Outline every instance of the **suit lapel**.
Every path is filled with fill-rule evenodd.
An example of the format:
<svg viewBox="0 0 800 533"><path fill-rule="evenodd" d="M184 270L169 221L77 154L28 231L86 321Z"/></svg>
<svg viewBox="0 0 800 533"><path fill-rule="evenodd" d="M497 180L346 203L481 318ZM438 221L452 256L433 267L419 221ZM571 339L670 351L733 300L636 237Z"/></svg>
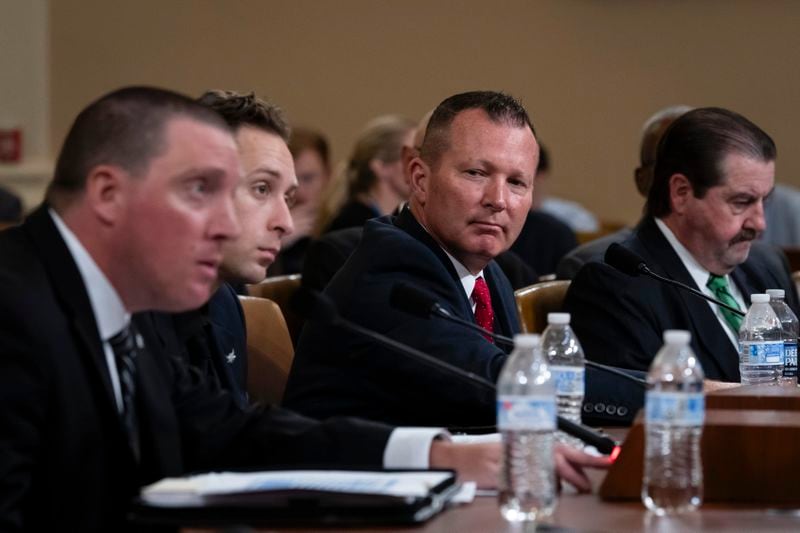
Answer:
<svg viewBox="0 0 800 533"><path fill-rule="evenodd" d="M681 302L692 326L694 341L707 355L709 360L716 364L719 375L725 379L739 380L738 356L728 337L708 303L698 297L677 288L671 288ZM647 217L639 225L636 234L640 246L647 251L648 266L654 271L699 290L691 276L670 244L655 223L654 219ZM705 369L707 374L712 369Z"/></svg>
<svg viewBox="0 0 800 533"><path fill-rule="evenodd" d="M472 305L464 290L453 263L441 247L419 223L413 216L407 206L394 220L395 225L426 245L436 255L447 270L454 282L459 288L458 292L461 296L462 316L475 318L472 309ZM504 275L494 261L491 261L484 270L484 274L489 287L492 300L492 306L495 313L495 325L499 327L498 332L508 336L512 335L520 331L519 325L516 313L516 304L507 298L509 291L500 290L498 278Z"/></svg>
<svg viewBox="0 0 800 533"><path fill-rule="evenodd" d="M73 325L84 348L81 353L86 359L103 393L105 402L113 411L117 420L116 401L111 382L102 343L87 292L82 278L74 260L48 212L48 204L44 204L28 217L24 226L31 236L31 240L38 249L39 254L51 280L53 289L59 301L73 319Z"/></svg>
<svg viewBox="0 0 800 533"><path fill-rule="evenodd" d="M409 208L405 207L397 217L394 217L394 224L427 246L436 256L444 266L454 282L461 290L457 291L461 297L459 300L461 304L461 315L465 317L474 316L472 310L472 305L463 289L460 279L450 259L441 247L419 223L414 217Z"/></svg>

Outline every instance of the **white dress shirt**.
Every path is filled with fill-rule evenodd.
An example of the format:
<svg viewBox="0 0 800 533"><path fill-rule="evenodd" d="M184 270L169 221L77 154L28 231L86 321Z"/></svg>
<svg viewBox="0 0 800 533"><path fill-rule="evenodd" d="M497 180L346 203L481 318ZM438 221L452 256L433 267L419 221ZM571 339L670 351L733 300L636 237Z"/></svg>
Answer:
<svg viewBox="0 0 800 533"><path fill-rule="evenodd" d="M446 250L442 248L452 263L456 271L468 299L470 301L473 313L474 313L476 304L472 298L472 295L476 281L479 277L483 277L483 269L476 275L471 274L467 268L460 262L456 259Z"/></svg>
<svg viewBox="0 0 800 533"><path fill-rule="evenodd" d="M661 220L657 218L655 222L680 259L701 292L716 299L716 295L706 286L711 273L703 267L677 238L667 225ZM711 302L707 302L717 318L732 344L738 350L738 336L734 334L724 317L719 306ZM731 294L743 311L747 309L744 299L740 291L729 275L725 274L725 278Z"/></svg>
<svg viewBox="0 0 800 533"><path fill-rule="evenodd" d="M66 225L57 213L51 207L48 211L75 262L86 288L102 344L110 379L114 393L118 410L122 414L123 406L121 390L115 357L109 340L129 324L131 315L126 310L119 296L107 278L75 235Z"/></svg>

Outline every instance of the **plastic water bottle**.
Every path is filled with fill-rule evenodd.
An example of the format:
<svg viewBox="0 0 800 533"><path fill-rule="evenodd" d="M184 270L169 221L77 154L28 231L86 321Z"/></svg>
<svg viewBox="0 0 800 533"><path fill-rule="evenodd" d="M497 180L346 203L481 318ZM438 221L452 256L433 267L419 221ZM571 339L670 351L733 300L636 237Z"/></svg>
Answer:
<svg viewBox="0 0 800 533"><path fill-rule="evenodd" d="M787 383L793 383L797 381L797 355L798 335L800 332L800 325L798 318L789 306L785 302L785 291L782 289L770 289L766 291L770 298L770 305L780 321L782 325L782 333L784 349L784 367L781 381Z"/></svg>
<svg viewBox="0 0 800 533"><path fill-rule="evenodd" d="M503 454L499 484L499 500L501 512L505 519L514 522L535 521L552 514L555 507L557 486L555 477L554 448L556 416L555 386L546 360L539 345L539 335L516 335L514 350L507 360L498 379L497 426L502 436Z"/></svg>
<svg viewBox="0 0 800 533"><path fill-rule="evenodd" d="M752 294L751 299L751 305L741 325L739 336L740 371L742 384L777 383L783 369L784 353L783 336L781 323L769 303L771 297L767 294Z"/></svg>
<svg viewBox="0 0 800 533"><path fill-rule="evenodd" d="M548 326L543 332L541 341L542 349L547 358L555 384L558 414L576 423L581 423L581 412L585 389L585 366L584 353L577 337L570 326L570 313L548 313Z"/></svg>
<svg viewBox="0 0 800 533"><path fill-rule="evenodd" d="M666 330L663 336L665 344L657 354L648 373L647 380L650 387L646 394L645 416L646 432L644 475L642 486L642 499L646 507L658 515L695 510L702 503L703 477L700 455L700 443L705 412L703 389L704 374L699 361L689 346L691 335L687 330Z"/></svg>

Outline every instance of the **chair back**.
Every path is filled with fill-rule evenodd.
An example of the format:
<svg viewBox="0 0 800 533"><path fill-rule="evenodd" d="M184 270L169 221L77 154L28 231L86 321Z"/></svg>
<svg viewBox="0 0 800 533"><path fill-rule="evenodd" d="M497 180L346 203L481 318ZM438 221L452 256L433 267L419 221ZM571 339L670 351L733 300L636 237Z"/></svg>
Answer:
<svg viewBox="0 0 800 533"><path fill-rule="evenodd" d="M301 285L301 274L292 274L281 276L269 277L260 283L247 286L247 295L271 300L279 306L287 325L292 343L296 346L304 320L290 308L290 300L294 293Z"/></svg>
<svg viewBox="0 0 800 533"><path fill-rule="evenodd" d="M551 312L558 312L562 310L565 296L570 283L568 279L541 282L515 291L515 298L523 332L528 333L540 333L547 327L547 314Z"/></svg>
<svg viewBox="0 0 800 533"><path fill-rule="evenodd" d="M294 349L284 317L279 306L273 301L263 298L247 296L239 296L244 311L247 333L248 372L247 387L251 400L276 405L280 403L284 392L294 356Z"/></svg>

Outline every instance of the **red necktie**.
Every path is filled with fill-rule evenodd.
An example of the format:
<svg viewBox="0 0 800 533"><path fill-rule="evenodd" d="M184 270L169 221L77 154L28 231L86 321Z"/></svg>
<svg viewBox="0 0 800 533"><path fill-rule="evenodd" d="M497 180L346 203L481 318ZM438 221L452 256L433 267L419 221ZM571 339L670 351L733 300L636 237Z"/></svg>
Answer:
<svg viewBox="0 0 800 533"><path fill-rule="evenodd" d="M474 288L472 294L472 299L475 304L475 319L477 324L488 331L493 332L494 314L492 307L490 292L488 287L483 277L478 277L475 282ZM488 335L483 336L492 343L493 339Z"/></svg>

